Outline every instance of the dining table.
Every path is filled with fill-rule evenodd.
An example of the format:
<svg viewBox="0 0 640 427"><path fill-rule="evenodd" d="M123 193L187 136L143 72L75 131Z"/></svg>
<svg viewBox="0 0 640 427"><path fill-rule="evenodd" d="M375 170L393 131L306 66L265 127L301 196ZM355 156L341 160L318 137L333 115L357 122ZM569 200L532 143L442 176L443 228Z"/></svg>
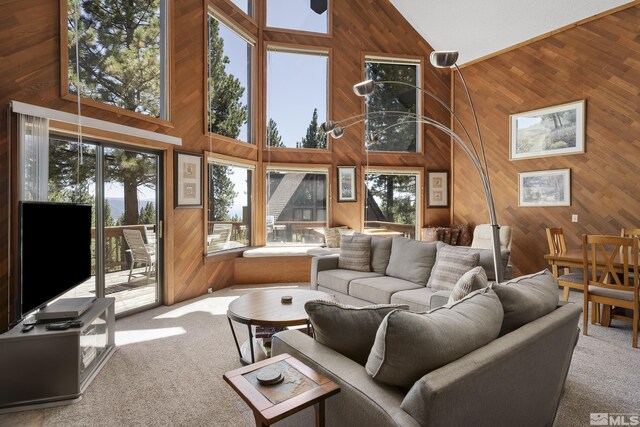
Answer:
<svg viewBox="0 0 640 427"><path fill-rule="evenodd" d="M543 256L553 268L552 269L555 273L562 268L583 268L583 249L569 249L563 252L550 253ZM597 322L606 327L610 326L612 315L612 307L608 305L603 305L602 312L594 311L594 316L592 316L592 323ZM597 266L606 266L606 261L604 257L601 253L597 252L595 261ZM623 271L624 266L622 262L618 259L613 262L613 267L619 272ZM590 250L587 255L590 268L592 262ZM633 269L633 265L629 264L629 269Z"/></svg>

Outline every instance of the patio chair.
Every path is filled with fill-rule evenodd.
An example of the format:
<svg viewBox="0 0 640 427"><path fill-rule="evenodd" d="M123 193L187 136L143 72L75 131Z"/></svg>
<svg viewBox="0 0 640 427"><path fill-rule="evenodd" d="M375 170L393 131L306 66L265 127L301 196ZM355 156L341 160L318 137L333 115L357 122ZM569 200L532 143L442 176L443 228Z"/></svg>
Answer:
<svg viewBox="0 0 640 427"><path fill-rule="evenodd" d="M152 271L155 271L156 258L154 254L149 253L142 236L141 232L138 230L130 230L124 229L123 234L126 242L129 249L126 251L130 254L131 260L130 270L128 279L128 283L130 283L132 275L132 271L135 263L145 264L145 273L147 277L146 283L147 285Z"/></svg>
<svg viewBox="0 0 640 427"><path fill-rule="evenodd" d="M208 236L208 251L216 251L226 249L227 244L230 240L233 224L213 224L213 234Z"/></svg>

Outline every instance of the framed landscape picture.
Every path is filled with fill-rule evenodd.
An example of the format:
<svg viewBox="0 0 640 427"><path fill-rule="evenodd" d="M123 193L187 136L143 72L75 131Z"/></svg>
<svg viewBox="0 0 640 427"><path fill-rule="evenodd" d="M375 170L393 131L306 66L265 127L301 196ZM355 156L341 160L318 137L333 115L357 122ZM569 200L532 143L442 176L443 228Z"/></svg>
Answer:
<svg viewBox="0 0 640 427"><path fill-rule="evenodd" d="M438 171L436 172L428 172L428 188L427 207L448 207L449 204L448 199L448 171Z"/></svg>
<svg viewBox="0 0 640 427"><path fill-rule="evenodd" d="M519 173L519 206L524 207L570 206L571 199L570 194L570 169L557 169L559 170L536 171Z"/></svg>
<svg viewBox="0 0 640 427"><path fill-rule="evenodd" d="M580 153L585 153L585 100L579 101L552 107L510 115L510 160L513 160Z"/></svg>
<svg viewBox="0 0 640 427"><path fill-rule="evenodd" d="M337 167L338 175L338 202L354 202L357 200L356 195L356 191L355 178L356 168L351 166L347 167Z"/></svg>
<svg viewBox="0 0 640 427"><path fill-rule="evenodd" d="M199 154L174 151L174 203L176 208L183 207L202 207L202 164L203 156Z"/></svg>

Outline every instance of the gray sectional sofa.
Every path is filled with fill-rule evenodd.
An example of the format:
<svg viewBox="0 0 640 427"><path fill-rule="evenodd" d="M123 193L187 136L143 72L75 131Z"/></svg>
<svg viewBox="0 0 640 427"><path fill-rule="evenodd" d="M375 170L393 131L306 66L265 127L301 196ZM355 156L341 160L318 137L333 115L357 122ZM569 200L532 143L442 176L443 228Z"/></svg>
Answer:
<svg viewBox="0 0 640 427"><path fill-rule="evenodd" d="M553 425L579 331L576 326L582 311L580 305L558 304L557 282L547 270L530 276L524 276L506 284L494 284L492 289L481 289L456 302L427 313L414 313L397 308L386 315L380 324L366 366L347 357L346 353L297 331L285 331L274 335L272 343L273 355L288 353L338 384L342 391L326 401L326 425L354 427L417 426L539 427ZM457 353L447 361L429 369L411 379L409 388L394 385L394 372L378 379L370 366L381 358L396 357L387 364L389 369L400 369L440 357L450 349L460 345L460 340L473 341L478 334L477 326L467 331L469 323L492 329L495 335L500 328L499 337L478 344L466 354ZM313 425L314 409L308 408L274 425L280 427ZM493 314L480 313L467 301L481 293L490 298ZM453 322L466 321L468 326L442 328L451 318ZM404 338L398 342L397 329L404 329ZM397 348L380 351L380 343ZM369 293L374 298L383 298L384 292ZM422 336L425 329L431 329L431 338ZM347 314L352 317L354 309L346 307ZM403 359L405 364L393 363ZM496 296L500 299L496 307Z"/></svg>
<svg viewBox="0 0 640 427"><path fill-rule="evenodd" d="M414 311L424 311L445 304L456 282L434 284L430 279L431 272L436 262L438 250L446 247L461 254L478 253L480 266L484 268L490 281L495 280L493 269L493 255L491 250L447 245L441 242L422 242L401 237L387 238L373 237L371 241L371 271L357 271L338 268L339 257L335 256L320 256L312 259L310 284L312 288L332 294L342 303L360 306L370 304L406 304ZM508 267L510 250L503 250L501 259L505 279L511 278L511 271Z"/></svg>

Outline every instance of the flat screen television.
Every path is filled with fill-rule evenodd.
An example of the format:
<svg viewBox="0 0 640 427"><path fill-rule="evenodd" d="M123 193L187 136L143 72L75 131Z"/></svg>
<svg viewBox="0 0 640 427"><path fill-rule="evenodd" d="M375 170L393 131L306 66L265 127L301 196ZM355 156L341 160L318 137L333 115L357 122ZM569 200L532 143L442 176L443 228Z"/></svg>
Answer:
<svg viewBox="0 0 640 427"><path fill-rule="evenodd" d="M19 202L19 299L16 312L17 316L16 323L35 310L44 307L47 303L91 277L91 227L92 209L89 205L45 202Z"/></svg>

